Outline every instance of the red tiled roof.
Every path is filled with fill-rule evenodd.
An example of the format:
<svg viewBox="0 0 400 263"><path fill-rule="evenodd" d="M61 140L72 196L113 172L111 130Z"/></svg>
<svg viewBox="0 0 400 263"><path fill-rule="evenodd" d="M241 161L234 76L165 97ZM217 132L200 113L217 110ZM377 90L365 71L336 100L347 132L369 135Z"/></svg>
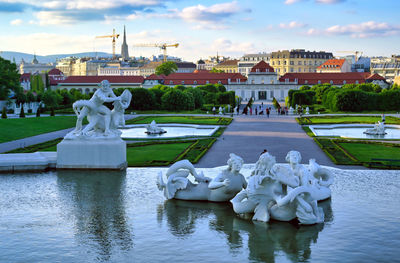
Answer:
<svg viewBox="0 0 400 263"><path fill-rule="evenodd" d="M376 73L372 75L371 75L366 79L371 80L381 80L385 81L386 79L378 74Z"/></svg>
<svg viewBox="0 0 400 263"><path fill-rule="evenodd" d="M30 81L30 79L31 73L25 73L21 74L20 78L20 82L25 81Z"/></svg>
<svg viewBox="0 0 400 263"><path fill-rule="evenodd" d="M103 80L107 80L111 83L109 84L126 83L132 83L139 84L143 83L144 77L142 76L69 76L63 81L59 83L62 84L76 84L80 83L85 84L98 84Z"/></svg>
<svg viewBox="0 0 400 263"><path fill-rule="evenodd" d="M359 84L360 83L365 83L365 81L370 75L370 73L360 72L346 72L342 73L287 73L278 79L281 82L285 82L287 78L288 82L294 82L297 78L297 83L301 85L303 84L310 85L315 85L320 81L321 84L325 83L329 83L332 81L334 85L343 85L345 80L347 84L354 84L357 80Z"/></svg>
<svg viewBox="0 0 400 263"><path fill-rule="evenodd" d="M269 64L262 60L263 61L261 61L252 67L251 71L249 72L274 72L274 68L269 65Z"/></svg>
<svg viewBox="0 0 400 263"><path fill-rule="evenodd" d="M51 75L63 75L63 74L59 69L55 68L54 68L52 69L48 72L49 77Z"/></svg>
<svg viewBox="0 0 400 263"><path fill-rule="evenodd" d="M317 69L327 69L332 68L336 69L337 68L341 68L345 62L347 60L343 59L330 59L324 62L324 63L317 67Z"/></svg>
<svg viewBox="0 0 400 263"><path fill-rule="evenodd" d="M197 69L192 73L209 73L209 70L203 69Z"/></svg>
<svg viewBox="0 0 400 263"><path fill-rule="evenodd" d="M228 80L236 82L238 78L240 82L244 82L248 79L239 73L218 73L202 72L197 73L174 73L169 75L165 77L164 82L165 85L182 85L180 84L189 85L203 85L208 83L211 84L216 84L220 82L222 84L228 84Z"/></svg>
<svg viewBox="0 0 400 263"><path fill-rule="evenodd" d="M152 74L144 79L149 80L163 80L165 77L165 75L161 74L163 75L160 75Z"/></svg>

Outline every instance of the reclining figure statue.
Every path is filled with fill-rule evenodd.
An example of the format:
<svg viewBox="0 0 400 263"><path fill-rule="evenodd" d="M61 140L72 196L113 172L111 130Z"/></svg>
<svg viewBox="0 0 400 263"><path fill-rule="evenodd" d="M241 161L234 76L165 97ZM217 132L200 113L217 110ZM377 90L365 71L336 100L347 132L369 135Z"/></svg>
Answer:
<svg viewBox="0 0 400 263"><path fill-rule="evenodd" d="M195 200L202 201L200 200L219 202L225 202L230 200L240 191L248 185L243 175L239 172L243 164L243 159L235 154L231 153L230 158L227 162L228 168L223 171L213 179L204 176L203 173L199 174L196 172L194 166L187 160L178 161L171 166L166 173L167 181L164 183L162 172L159 173L157 184L159 190L164 191L164 196L168 199ZM188 177L190 173L195 178L195 182L190 181Z"/></svg>

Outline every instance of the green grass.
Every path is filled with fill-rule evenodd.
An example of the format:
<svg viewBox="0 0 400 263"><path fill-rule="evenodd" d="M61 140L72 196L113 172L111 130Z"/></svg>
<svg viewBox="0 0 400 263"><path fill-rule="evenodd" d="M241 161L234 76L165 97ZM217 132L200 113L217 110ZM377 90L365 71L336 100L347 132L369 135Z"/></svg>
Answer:
<svg viewBox="0 0 400 263"><path fill-rule="evenodd" d="M126 124L147 124L151 123L154 119L156 123L176 123L189 124L212 125L229 125L232 120L231 118L217 117L190 116L189 116L139 116L139 117L126 121Z"/></svg>
<svg viewBox="0 0 400 263"><path fill-rule="evenodd" d="M389 166L400 167L400 144L383 143L353 142L343 141L339 141L338 143L342 149L359 161L367 165L371 164L373 166L377 164ZM377 158L378 160L373 160Z"/></svg>
<svg viewBox="0 0 400 263"><path fill-rule="evenodd" d="M7 152L8 153L32 153L40 151L40 152L51 151L57 151L57 144L61 142L62 139L60 138L61 139L57 139L49 141L42 143L29 146L22 148L17 149Z"/></svg>
<svg viewBox="0 0 400 263"><path fill-rule="evenodd" d="M360 164L357 160L353 158L345 152L335 143L335 139L326 139L315 137L313 138L320 147L328 156L335 164L346 165L356 165Z"/></svg>
<svg viewBox="0 0 400 263"><path fill-rule="evenodd" d="M200 159L208 150L216 140L215 138L210 138L204 139L186 141L149 142L139 143L133 144L129 144L127 148L127 159L129 167L165 166L167 166L183 159L187 159L193 163L197 163Z"/></svg>
<svg viewBox="0 0 400 263"><path fill-rule="evenodd" d="M41 134L56 131L73 127L76 125L76 116L54 116L50 117L39 117L27 118L5 119L0 119L0 143L16 140Z"/></svg>
<svg viewBox="0 0 400 263"><path fill-rule="evenodd" d="M309 125L314 124L318 124L341 123L365 123L372 124L381 121L381 116L324 116L306 117L302 116L304 117L296 118L299 124L305 124ZM386 124L400 124L400 118L390 116L386 116L385 121Z"/></svg>

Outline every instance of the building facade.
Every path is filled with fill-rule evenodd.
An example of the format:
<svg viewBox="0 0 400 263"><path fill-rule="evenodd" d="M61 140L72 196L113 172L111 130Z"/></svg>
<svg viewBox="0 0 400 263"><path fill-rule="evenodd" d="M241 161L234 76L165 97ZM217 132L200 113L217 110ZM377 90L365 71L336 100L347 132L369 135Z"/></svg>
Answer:
<svg viewBox="0 0 400 263"><path fill-rule="evenodd" d="M22 74L26 73L35 74L45 73L49 71L54 68L54 65L50 63L49 64L43 63L39 63L39 62L36 57L36 55L34 55L34 57L31 63L29 63L25 62L22 58L20 65L19 66L19 73Z"/></svg>
<svg viewBox="0 0 400 263"><path fill-rule="evenodd" d="M317 68L317 72L320 73L336 73L347 72L351 72L351 66L347 60L345 59L329 59L319 66Z"/></svg>
<svg viewBox="0 0 400 263"><path fill-rule="evenodd" d="M238 64L239 60L228 60L224 61L215 66L215 69L220 70L221 70L226 73L238 73Z"/></svg>
<svg viewBox="0 0 400 263"><path fill-rule="evenodd" d="M371 61L371 67L370 69L372 74L376 73L380 75L386 79L389 83L394 83L395 78L400 75L400 56L397 56L393 55L392 57L388 58L372 58Z"/></svg>
<svg viewBox="0 0 400 263"><path fill-rule="evenodd" d="M306 51L303 49L294 49L292 50L286 50L274 52L271 53L270 65L275 68L275 71L281 76L287 73L303 73L307 72L309 73L313 72L317 72L317 67L324 63L326 61L333 58L333 54L329 52L319 51L320 52L312 51Z"/></svg>
<svg viewBox="0 0 400 263"><path fill-rule="evenodd" d="M239 59L238 64L238 72L247 77L253 67L254 66L260 61L264 61L268 63L270 62L271 54L267 53L260 53L256 54L246 54Z"/></svg>

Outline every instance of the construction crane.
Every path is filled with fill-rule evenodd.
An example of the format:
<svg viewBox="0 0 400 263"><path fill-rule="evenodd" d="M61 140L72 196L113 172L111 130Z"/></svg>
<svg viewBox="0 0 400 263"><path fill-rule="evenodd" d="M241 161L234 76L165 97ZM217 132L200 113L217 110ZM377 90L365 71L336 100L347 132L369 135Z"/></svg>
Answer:
<svg viewBox="0 0 400 263"><path fill-rule="evenodd" d="M355 61L357 62L359 57L361 57L363 53L364 52L358 51L335 51L338 53L350 53L355 55Z"/></svg>
<svg viewBox="0 0 400 263"><path fill-rule="evenodd" d="M139 47L156 47L160 48L163 52L163 62L166 62L167 60L167 47L173 47L177 48L179 45L179 43L172 44L162 43L157 43L155 44L135 44L132 46Z"/></svg>
<svg viewBox="0 0 400 263"><path fill-rule="evenodd" d="M121 35L115 33L115 29L113 29L113 34L111 35L100 36L96 36L96 38L112 38L112 45L113 59L115 59L115 47L116 39Z"/></svg>

